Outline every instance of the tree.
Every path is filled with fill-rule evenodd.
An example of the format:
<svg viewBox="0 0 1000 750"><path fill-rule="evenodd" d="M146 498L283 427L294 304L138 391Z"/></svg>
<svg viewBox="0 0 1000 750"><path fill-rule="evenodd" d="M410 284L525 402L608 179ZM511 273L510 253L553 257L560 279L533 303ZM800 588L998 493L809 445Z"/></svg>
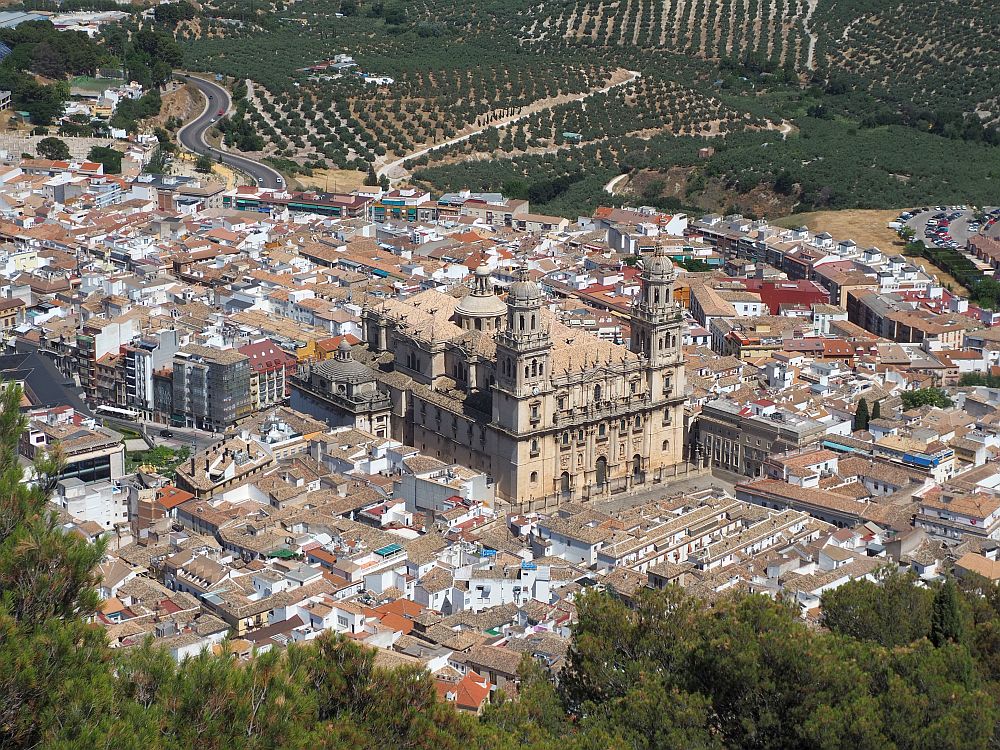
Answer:
<svg viewBox="0 0 1000 750"><path fill-rule="evenodd" d="M211 156L204 154L198 156L196 161L195 170L201 173L210 174L213 169L213 162Z"/></svg>
<svg viewBox="0 0 1000 750"><path fill-rule="evenodd" d="M871 416L871 420L880 419L880 401L875 401L872 408Z"/></svg>
<svg viewBox="0 0 1000 750"><path fill-rule="evenodd" d="M369 186L377 186L379 183L378 177L374 168L374 164L369 164L368 173L364 180L364 185Z"/></svg>
<svg viewBox="0 0 1000 750"><path fill-rule="evenodd" d="M946 408L952 405L951 399L939 388L926 388L908 391L904 391L901 396L904 410L907 410L927 405L935 406L941 408Z"/></svg>
<svg viewBox="0 0 1000 750"><path fill-rule="evenodd" d="M195 7L185 0L180 0L175 2L157 5L154 9L154 19L157 23L168 27L172 29L178 25L181 21L193 18L196 14Z"/></svg>
<svg viewBox="0 0 1000 750"><path fill-rule="evenodd" d="M383 16L385 24L398 26L406 22L406 11L402 5L395 4L384 9Z"/></svg>
<svg viewBox="0 0 1000 750"><path fill-rule="evenodd" d="M950 577L938 590L934 597L931 615L930 639L935 646L940 647L949 642L960 643L963 639L963 626L956 585Z"/></svg>
<svg viewBox="0 0 1000 750"><path fill-rule="evenodd" d="M381 190L386 191L390 190L390 182L387 176L384 173L379 179L379 186Z"/></svg>
<svg viewBox="0 0 1000 750"><path fill-rule="evenodd" d="M782 170L776 178L773 185L775 192L784 195L789 195L793 192L795 183L794 178L788 170Z"/></svg>
<svg viewBox="0 0 1000 750"><path fill-rule="evenodd" d="M853 428L855 431L867 429L869 420L870 419L868 405L866 399L862 397L859 401L855 412Z"/></svg>
<svg viewBox="0 0 1000 750"><path fill-rule="evenodd" d="M886 567L877 571L874 581L864 579L852 581L824 593L821 602L822 624L833 632L891 647L907 645L926 636L930 629L932 594L925 588L917 586L915 577Z"/></svg>
<svg viewBox="0 0 1000 750"><path fill-rule="evenodd" d="M70 158L70 151L68 145L63 141L54 137L47 137L39 141L37 148L38 155L43 158L53 160L65 160Z"/></svg>
<svg viewBox="0 0 1000 750"><path fill-rule="evenodd" d="M99 146L94 146L88 153L89 160L103 164L105 174L120 174L121 170L123 153L111 147Z"/></svg>

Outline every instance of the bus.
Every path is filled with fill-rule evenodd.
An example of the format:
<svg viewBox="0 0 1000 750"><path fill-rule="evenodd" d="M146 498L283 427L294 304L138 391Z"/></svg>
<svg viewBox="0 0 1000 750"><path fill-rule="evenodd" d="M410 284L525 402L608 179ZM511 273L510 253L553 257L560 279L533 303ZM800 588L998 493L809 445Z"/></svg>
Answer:
<svg viewBox="0 0 1000 750"><path fill-rule="evenodd" d="M122 420L135 421L140 417L136 411L105 405L98 405L95 410L98 414Z"/></svg>

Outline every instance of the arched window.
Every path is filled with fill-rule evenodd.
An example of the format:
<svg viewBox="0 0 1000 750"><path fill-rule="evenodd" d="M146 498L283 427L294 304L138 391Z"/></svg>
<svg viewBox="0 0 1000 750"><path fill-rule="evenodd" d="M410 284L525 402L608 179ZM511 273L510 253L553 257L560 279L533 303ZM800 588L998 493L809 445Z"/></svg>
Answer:
<svg viewBox="0 0 1000 750"><path fill-rule="evenodd" d="M636 416L634 421L634 425L635 429L640 429L642 426L642 420L641 416Z"/></svg>
<svg viewBox="0 0 1000 750"><path fill-rule="evenodd" d="M654 302L655 304L659 304L660 300L660 292L658 288L654 290Z"/></svg>
<svg viewBox="0 0 1000 750"><path fill-rule="evenodd" d="M664 440L662 444L662 451L665 453L669 451L669 440Z"/></svg>
<svg viewBox="0 0 1000 750"><path fill-rule="evenodd" d="M535 483L537 483L538 479L538 475L537 471L532 471L530 475L530 482L534 484Z"/></svg>
<svg viewBox="0 0 1000 750"><path fill-rule="evenodd" d="M528 365L525 365L524 372L524 377L527 378L529 377L529 369Z"/></svg>
<svg viewBox="0 0 1000 750"><path fill-rule="evenodd" d="M525 317L522 313L519 317L519 330L523 331L525 328Z"/></svg>
<svg viewBox="0 0 1000 750"><path fill-rule="evenodd" d="M533 376L537 376L538 374L538 367L537 360L533 359L531 363L531 375Z"/></svg>
<svg viewBox="0 0 1000 750"><path fill-rule="evenodd" d="M570 441L570 435L568 431L567 431L562 434L562 444L565 445L569 445Z"/></svg>
<svg viewBox="0 0 1000 750"><path fill-rule="evenodd" d="M585 433L583 429L582 428L578 430L578 440L579 442L583 442L585 438Z"/></svg>
<svg viewBox="0 0 1000 750"><path fill-rule="evenodd" d="M636 483L640 483L644 481L642 467L642 460L641 455L637 454L633 456L632 467L633 481Z"/></svg>
<svg viewBox="0 0 1000 750"><path fill-rule="evenodd" d="M598 427L598 433L599 437L604 437L606 433L606 427L604 423L600 423Z"/></svg>
<svg viewBox="0 0 1000 750"><path fill-rule="evenodd" d="M570 478L568 472L563 471L560 477L560 490L564 495L568 495L571 491L570 482Z"/></svg>
<svg viewBox="0 0 1000 750"><path fill-rule="evenodd" d="M599 384L594 387L594 402L600 402L602 394L602 389Z"/></svg>
<svg viewBox="0 0 1000 750"><path fill-rule="evenodd" d="M537 453L539 449L539 444L537 439L532 439L530 443L530 451L533 453Z"/></svg>
<svg viewBox="0 0 1000 750"><path fill-rule="evenodd" d="M531 316L530 323L532 332L536 329L536 318L535 314L532 314Z"/></svg>

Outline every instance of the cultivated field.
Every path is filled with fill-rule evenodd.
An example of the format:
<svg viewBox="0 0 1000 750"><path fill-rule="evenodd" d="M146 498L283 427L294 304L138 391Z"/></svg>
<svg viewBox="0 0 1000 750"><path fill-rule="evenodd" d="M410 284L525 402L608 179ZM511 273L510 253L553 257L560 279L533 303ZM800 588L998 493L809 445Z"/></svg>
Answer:
<svg viewBox="0 0 1000 750"><path fill-rule="evenodd" d="M787 204L802 212L932 203L987 203L995 198L1000 84L994 0L637 0L425 0L415 3L333 0L203 0L200 14L175 30L191 69L218 72L237 80L236 113L221 125L229 146L270 160L290 178L298 174L311 185L328 170L384 173L396 183L415 178L434 188L498 189L507 183L545 212L578 212L608 198L602 187L621 173L646 172L654 182L675 168L693 169L684 205L719 186L719 199L767 216ZM892 243L877 220L857 226L858 242ZM339 69L332 62L339 53L353 56L355 66ZM700 161L697 150L712 145L716 154Z"/></svg>

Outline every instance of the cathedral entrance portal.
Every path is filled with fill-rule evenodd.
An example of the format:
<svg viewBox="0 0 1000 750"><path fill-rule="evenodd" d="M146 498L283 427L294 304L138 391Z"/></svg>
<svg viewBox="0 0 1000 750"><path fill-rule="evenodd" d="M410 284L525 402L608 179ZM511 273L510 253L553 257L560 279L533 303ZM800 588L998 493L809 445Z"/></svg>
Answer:
<svg viewBox="0 0 1000 750"><path fill-rule="evenodd" d="M564 471L561 475L560 480L560 491L562 495L567 496L571 493L570 480L569 473Z"/></svg>
<svg viewBox="0 0 1000 750"><path fill-rule="evenodd" d="M596 466L596 484L599 489L603 489L607 482L607 461L606 457L602 456L597 459Z"/></svg>

